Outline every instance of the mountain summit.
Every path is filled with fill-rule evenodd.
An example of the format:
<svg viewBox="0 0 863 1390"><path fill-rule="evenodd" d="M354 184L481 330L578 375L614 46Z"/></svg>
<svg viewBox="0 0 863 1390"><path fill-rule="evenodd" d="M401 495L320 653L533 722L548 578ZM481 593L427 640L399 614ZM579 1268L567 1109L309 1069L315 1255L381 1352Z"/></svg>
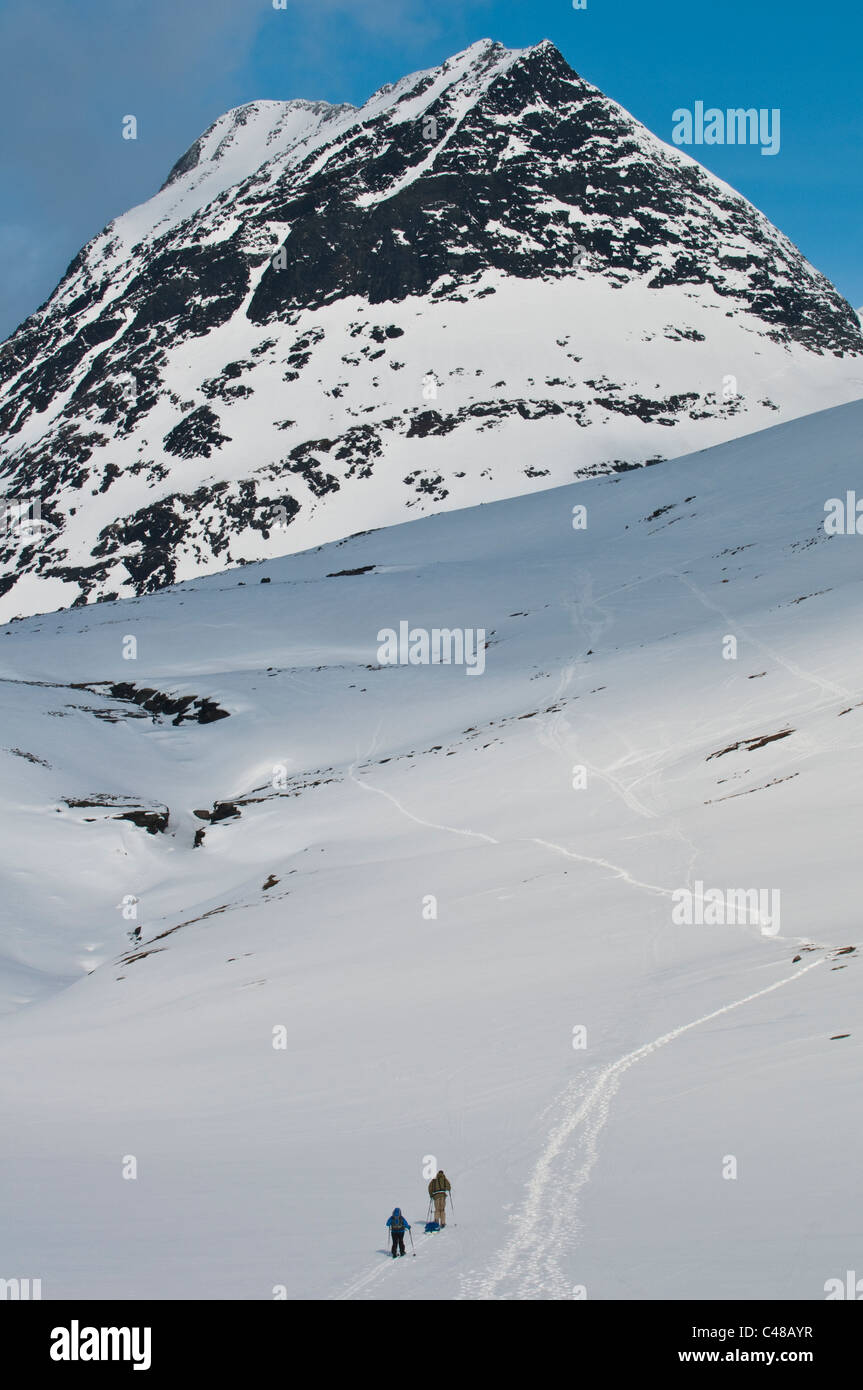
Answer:
<svg viewBox="0 0 863 1390"><path fill-rule="evenodd" d="M656 461L861 395L863 345L860 318L837 291L755 207L578 76L550 42L515 51L485 39L442 64L380 89L361 108L310 101L252 102L221 117L177 162L157 195L112 223L77 255L54 294L0 349L0 471L6 496L38 499L41 526L9 526L0 541L0 618L157 589L183 578L310 546L425 512L459 507Z"/></svg>

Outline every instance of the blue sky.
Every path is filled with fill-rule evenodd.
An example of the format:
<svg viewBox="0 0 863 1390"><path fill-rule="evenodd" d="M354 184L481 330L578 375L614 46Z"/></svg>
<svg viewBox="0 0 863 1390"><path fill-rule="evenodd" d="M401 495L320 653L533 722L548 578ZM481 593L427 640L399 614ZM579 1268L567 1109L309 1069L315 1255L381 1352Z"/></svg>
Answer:
<svg viewBox="0 0 863 1390"><path fill-rule="evenodd" d="M224 110L255 98L303 97L360 103L377 87L417 68L432 66L481 37L519 48L549 37L578 72L619 102L662 138L670 141L673 111L702 99L707 106L781 109L781 150L775 157L762 156L758 147L704 146L689 151L763 210L857 307L863 305L863 256L859 245L863 203L863 99L860 78L863 27L858 0L805 4L800 0L729 0L707 5L688 0L588 0L585 10L573 10L571 0L291 0L279 11L267 0L0 0L0 339L46 298L79 248L115 216L154 193L179 155ZM138 119L138 141L122 140L122 118L131 113Z"/></svg>

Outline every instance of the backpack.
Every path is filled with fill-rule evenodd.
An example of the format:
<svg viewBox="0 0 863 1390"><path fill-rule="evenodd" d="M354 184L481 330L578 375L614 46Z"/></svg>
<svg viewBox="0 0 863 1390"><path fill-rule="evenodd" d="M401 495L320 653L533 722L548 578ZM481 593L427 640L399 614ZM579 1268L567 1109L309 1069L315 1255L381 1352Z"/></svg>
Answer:
<svg viewBox="0 0 863 1390"><path fill-rule="evenodd" d="M406 1224L404 1218L401 1214L399 1208L393 1214L391 1221L391 1229L394 1234L399 1234L403 1233Z"/></svg>

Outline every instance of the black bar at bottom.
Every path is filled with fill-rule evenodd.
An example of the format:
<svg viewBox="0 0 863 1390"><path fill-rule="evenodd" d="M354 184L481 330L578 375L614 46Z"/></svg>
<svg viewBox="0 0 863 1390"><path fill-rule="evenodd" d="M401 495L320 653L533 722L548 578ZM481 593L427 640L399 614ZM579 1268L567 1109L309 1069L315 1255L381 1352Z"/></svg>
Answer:
<svg viewBox="0 0 863 1390"><path fill-rule="evenodd" d="M790 1366L825 1376L853 1363L863 1325L859 1309L844 1302L595 1302L574 1300L568 1304L538 1303L399 1302L397 1307L379 1302L318 1304L311 1318L309 1302L0 1302L4 1357L26 1374L46 1374L52 1382L129 1374L142 1384L186 1372L226 1376L274 1366L294 1375L310 1359L329 1378L342 1371L353 1378L389 1358L394 1336L407 1374L416 1353L427 1345L436 1373L455 1355L462 1371L482 1368L484 1380L491 1364L506 1365L515 1345L533 1347L536 1356L570 1363L574 1374L590 1366L607 1374L679 1371L685 1375L706 1366L727 1370L758 1365L765 1372Z"/></svg>

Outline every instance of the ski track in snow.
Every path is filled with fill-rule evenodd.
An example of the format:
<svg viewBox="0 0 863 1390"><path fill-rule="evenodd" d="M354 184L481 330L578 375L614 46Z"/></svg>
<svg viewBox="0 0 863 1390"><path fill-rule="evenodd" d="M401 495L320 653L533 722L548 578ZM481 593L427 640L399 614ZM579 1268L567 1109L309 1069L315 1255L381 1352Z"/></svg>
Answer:
<svg viewBox="0 0 863 1390"><path fill-rule="evenodd" d="M486 1300L501 1297L570 1299L575 1289L561 1268L561 1258L575 1248L580 1227L577 1195L589 1180L598 1157L600 1136L609 1118L612 1102L628 1069L691 1030L782 988L822 963L820 959L766 987L676 1027L632 1051L605 1067L593 1083L582 1077L572 1083L552 1107L563 1112L551 1131L527 1185L528 1195L518 1216L511 1218L516 1230L484 1273L462 1274L460 1299ZM721 616L731 631L734 627L796 679L816 686L828 698L851 696L845 688L797 666L749 632L678 570L669 574L683 584L703 606ZM602 868L636 888L670 897L677 891L637 879L628 870L601 857L586 856L539 837L517 837L570 859ZM484 832L429 821L409 810L391 793L360 779L355 773L359 752L347 775L362 790L384 797L406 818L423 827L501 845L506 843ZM613 620L592 597L588 578L585 594L567 602L575 623L593 642ZM630 760L628 756L605 770L586 764L636 815L654 820L658 813L642 802L614 772ZM566 714L559 712L540 724L539 741L544 747L568 756L566 744L572 733ZM363 1274L337 1297L351 1300L382 1278L385 1266ZM553 704L570 688L577 673L577 662L563 665ZM691 851L690 875L699 850L677 821L672 827ZM379 726L366 759L371 759L378 742ZM550 1208L558 1214L550 1227L545 1214ZM577 1145L570 1149L569 1140L581 1130Z"/></svg>
<svg viewBox="0 0 863 1390"><path fill-rule="evenodd" d="M593 1085L581 1078L565 1090L559 1102L562 1116L551 1131L528 1184L528 1195L520 1214L513 1219L516 1229L485 1273L461 1275L461 1298L479 1300L501 1297L524 1299L542 1298L567 1299L574 1296L574 1289L560 1266L561 1257L575 1247L579 1226L577 1194L588 1181L598 1155L599 1136L608 1119L613 1099L626 1072L634 1065L691 1030L789 984L822 963L819 959L777 982L671 1030L628 1053L603 1069ZM582 1131L576 1149L568 1153L568 1141L577 1130ZM554 1223L547 1221L549 1209L556 1213ZM505 1295L498 1292L506 1280L509 1286Z"/></svg>
<svg viewBox="0 0 863 1390"><path fill-rule="evenodd" d="M638 880L626 869L603 858L584 855L538 837L528 836L519 836L510 841L503 841L487 833L430 821L419 816L407 808L392 794L357 777L355 773L357 760L348 767L348 778L364 791L376 794L387 800L405 817L420 826L465 837L477 838L498 846L517 843L531 843L553 851L571 860L596 866L607 870L631 885L658 894L670 897L678 890ZM372 758L377 739L376 733L372 748L365 757Z"/></svg>
<svg viewBox="0 0 863 1390"><path fill-rule="evenodd" d="M687 1032L789 984L821 963L820 958L781 980L679 1026L632 1051L605 1068L592 1086L583 1077L572 1083L554 1106L564 1113L553 1128L528 1183L528 1196L520 1215L514 1219L516 1230L486 1273L462 1275L460 1299L495 1299L500 1285L507 1280L515 1287L508 1297L569 1299L574 1291L559 1265L562 1254L573 1249L580 1228L576 1195L588 1181L598 1155L599 1136L608 1119L612 1102L627 1070L640 1061ZM413 813L393 795L356 777L356 761L348 768L348 776L361 790L382 796L410 821L425 827L500 845L506 843L484 832L432 822ZM582 855L539 837L523 838L573 860L604 868L633 886L671 897L675 890L637 880L625 869L602 858ZM334 1297L343 1301L355 1298L382 1278L387 1265L370 1269ZM580 1142L572 1154L567 1152L568 1139L581 1128ZM551 1230L545 1214L550 1207L560 1214ZM372 756L377 740L377 732L368 756ZM511 1272L517 1259L518 1273ZM780 935L772 941L785 941Z"/></svg>
<svg viewBox="0 0 863 1390"><path fill-rule="evenodd" d="M604 1069L593 1085L582 1077L569 1086L557 1104L564 1114L552 1130L528 1184L528 1195L520 1214L513 1219L516 1230L484 1275L461 1275L461 1298L494 1299L505 1280L514 1286L509 1296L525 1298L550 1297L558 1299L573 1297L574 1289L560 1268L560 1257L575 1245L579 1228L577 1194L588 1181L598 1155L599 1136L608 1119L613 1099L628 1069L688 1031L786 985L822 963L818 959L788 977L678 1027L628 1053ZM849 695L844 688L800 668L747 632L746 636L797 679L814 684L829 697ZM570 733L567 717L558 713L540 735L540 743L565 753L564 736ZM591 767L635 813L651 818L656 814L638 801L617 778ZM679 572L671 572L700 602L742 631L742 626ZM578 600L568 603L579 626L587 627L591 642L608 623L585 622L585 605ZM572 662L562 668L555 701L570 687L576 668ZM568 1140L580 1127L583 1133L574 1153L567 1153ZM560 847L538 839L534 841L572 857L578 857ZM675 828L694 853L698 850L678 824ZM545 1213L550 1209L557 1213L554 1224L549 1226ZM628 882L646 887L624 871L617 870ZM614 869L606 860L590 861Z"/></svg>
<svg viewBox="0 0 863 1390"><path fill-rule="evenodd" d="M504 847L508 844L531 843L551 850L571 860L604 868L633 886L655 893L671 897L676 890L639 880L630 874L628 870L603 858L583 855L539 837L517 837L509 841L503 841L486 833L433 822L418 816L402 805L397 798L387 791L360 780L354 773L355 763L348 770L348 775L353 782L364 791L377 794L389 801L408 819L421 826L465 837L479 838L491 844Z"/></svg>
<svg viewBox="0 0 863 1390"><path fill-rule="evenodd" d="M375 1266L343 1289L340 1293L333 1296L334 1301L346 1301L354 1298L371 1285L379 1281L385 1272L392 1267L393 1261L389 1256L386 1263Z"/></svg>
<svg viewBox="0 0 863 1390"><path fill-rule="evenodd" d="M826 695L831 702L837 698L848 699L855 698L847 687L822 677L801 667L784 656L753 633L737 618L711 599L686 575L678 571L667 571L670 575L679 580L707 609L720 615L727 625L727 632L738 632L790 674L802 682L814 685Z"/></svg>
<svg viewBox="0 0 863 1390"><path fill-rule="evenodd" d="M577 1196L588 1181L598 1156L600 1136L625 1073L633 1066L687 1032L780 989L822 964L821 958L759 990L672 1029L606 1066L591 1086L589 1079L580 1078L572 1083L553 1106L563 1113L552 1129L528 1183L528 1196L519 1215L511 1219L517 1229L485 1272L462 1275L459 1298L477 1301L498 1299L571 1299L576 1292L560 1265L561 1258L575 1247L580 1227ZM393 1264L389 1259L361 1274L332 1297L337 1301L350 1301L378 1284ZM568 1151L568 1141L579 1128L582 1132L577 1147ZM550 1227L546 1215L550 1208L558 1214ZM506 1280L509 1284L506 1293L497 1291Z"/></svg>
<svg viewBox="0 0 863 1390"><path fill-rule="evenodd" d="M476 838L501 847L521 843L535 844L575 862L587 864L603 869L633 887L643 889L651 893L671 898L680 890L680 885L667 887L638 879L624 867L602 857L584 855L553 842L534 836L516 836L511 840L503 841L487 833L431 821L418 815L407 808L391 793L357 777L355 771L359 755L347 770L348 778L361 790L381 796L392 804L405 818L422 827L469 838ZM690 872L698 851L696 846L676 822L674 828L679 837L686 842L692 852ZM377 732L366 758L372 757L377 740ZM790 939L777 934L770 939L780 942ZM751 924L761 925L757 913ZM792 938L797 943L805 943L806 938Z"/></svg>

